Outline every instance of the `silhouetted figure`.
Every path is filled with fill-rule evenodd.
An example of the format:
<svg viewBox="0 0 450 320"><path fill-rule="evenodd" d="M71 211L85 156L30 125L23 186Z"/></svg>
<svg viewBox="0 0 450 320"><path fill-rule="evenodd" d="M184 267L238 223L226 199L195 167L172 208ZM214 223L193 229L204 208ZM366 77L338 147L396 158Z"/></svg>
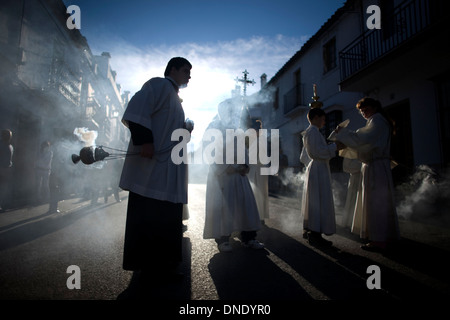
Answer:
<svg viewBox="0 0 450 320"><path fill-rule="evenodd" d="M307 116L310 125L303 134L303 143L304 147L301 154L300 159L306 166L305 179L302 200L303 228L311 244L320 244L331 245L331 242L323 238L320 234L331 235L336 232L335 211L331 183L331 176L329 164L329 160L336 156L336 151L338 147L336 143L328 144L319 130L325 125L326 114L321 108L314 108L309 111Z"/></svg>
<svg viewBox="0 0 450 320"><path fill-rule="evenodd" d="M218 245L218 249L222 252L230 252L232 248L229 242L229 238L233 232L240 232L242 241L245 246L254 249L260 249L265 248L263 244L256 240L257 231L261 226L260 218L256 201L248 178L249 168L249 164L238 164L235 157L233 164L220 164L214 163L210 165L207 180L206 198L205 221L204 231L203 235L204 239L214 239ZM219 116L209 127L220 131L225 138L227 129L237 129L239 122L239 106L232 103L223 102L218 106ZM224 154L227 147L225 142L223 145ZM237 155L236 149L234 154ZM218 144L216 148L220 147Z"/></svg>
<svg viewBox="0 0 450 320"><path fill-rule="evenodd" d="M394 198L394 188L391 169L390 152L390 144L393 127L390 121L385 114L379 101L371 98L363 98L355 105L367 122L365 126L355 131L344 128L336 128L336 139L347 146L349 150L348 154L354 154L362 163L362 182L358 194L352 231L360 234L361 238L368 238L371 242L361 247L366 250L376 251L385 249L388 244L399 240L399 230L398 221Z"/></svg>
<svg viewBox="0 0 450 320"><path fill-rule="evenodd" d="M14 149L11 143L12 135L12 131L8 129L4 129L1 133L0 150L0 212L3 212L6 208L10 204L6 202L10 199L12 175L13 157Z"/></svg>
<svg viewBox="0 0 450 320"><path fill-rule="evenodd" d="M58 152L56 149L55 151L52 163L52 169L50 174L49 183L50 196L49 201L49 213L55 213L59 212L58 204L61 199L63 191L64 181L63 175L67 174L66 172L66 168L64 165L64 160L65 153L63 156L62 152Z"/></svg>
<svg viewBox="0 0 450 320"><path fill-rule="evenodd" d="M38 153L36 162L35 167L36 195L36 200L39 202L44 202L49 200L50 191L49 188L49 181L51 170L53 157L53 153L50 148L50 141L44 141L41 145Z"/></svg>
<svg viewBox="0 0 450 320"><path fill-rule="evenodd" d="M189 82L191 65L185 58L174 58L169 61L164 74L166 78L153 78L146 82L141 89L131 99L121 121L130 129L131 139L128 149L128 153L140 153L140 156L126 156L120 181L120 187L129 192L124 249L123 266L124 270L139 270L153 278L158 280L180 276L175 271L182 259L182 224L183 204L187 204L187 167L185 163L175 164L170 157L174 142L170 140L173 130L185 128L185 116L178 93L179 87L184 86Z"/></svg>
<svg viewBox="0 0 450 320"><path fill-rule="evenodd" d="M118 159L114 160L105 162L104 175L105 180L103 194L104 192L104 202L107 203L108 199L111 194L113 195L116 202L122 202L119 195L120 187L119 189L120 176L123 164L122 159Z"/></svg>

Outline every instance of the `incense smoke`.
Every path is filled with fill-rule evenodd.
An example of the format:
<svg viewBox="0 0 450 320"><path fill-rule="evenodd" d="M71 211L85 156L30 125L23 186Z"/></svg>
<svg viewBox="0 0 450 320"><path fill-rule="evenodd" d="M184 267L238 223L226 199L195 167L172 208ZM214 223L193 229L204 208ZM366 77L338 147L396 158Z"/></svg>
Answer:
<svg viewBox="0 0 450 320"><path fill-rule="evenodd" d="M400 218L406 219L410 219L427 223L437 223L446 225L450 225L450 219L446 213L447 209L450 204L450 181L448 172L439 175L427 165L421 165L416 168L415 173L410 177L408 181L400 185L396 189L398 199L397 212Z"/></svg>
<svg viewBox="0 0 450 320"><path fill-rule="evenodd" d="M96 131L91 131L86 128L75 128L74 133L74 135L78 137L78 139L82 142L84 142L86 147L93 146L95 146L95 141L98 135L98 132Z"/></svg>

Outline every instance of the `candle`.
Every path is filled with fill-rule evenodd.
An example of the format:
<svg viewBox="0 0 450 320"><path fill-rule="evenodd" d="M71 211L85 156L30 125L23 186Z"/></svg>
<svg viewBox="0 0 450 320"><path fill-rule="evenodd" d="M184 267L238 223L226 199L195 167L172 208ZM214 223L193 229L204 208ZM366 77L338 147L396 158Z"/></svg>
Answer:
<svg viewBox="0 0 450 320"><path fill-rule="evenodd" d="M317 96L317 91L316 88L317 90L317 85L315 84L313 84L314 96Z"/></svg>

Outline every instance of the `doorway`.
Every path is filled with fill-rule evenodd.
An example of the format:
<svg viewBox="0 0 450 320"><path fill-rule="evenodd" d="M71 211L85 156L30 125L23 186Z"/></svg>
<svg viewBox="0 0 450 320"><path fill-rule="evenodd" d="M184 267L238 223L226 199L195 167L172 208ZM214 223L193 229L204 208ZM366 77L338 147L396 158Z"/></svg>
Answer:
<svg viewBox="0 0 450 320"><path fill-rule="evenodd" d="M391 158L399 164L392 171L395 186L404 182L405 182L410 175L414 172L414 161L411 124L410 109L410 104L408 99L386 107L385 110L394 123L394 129L391 140Z"/></svg>

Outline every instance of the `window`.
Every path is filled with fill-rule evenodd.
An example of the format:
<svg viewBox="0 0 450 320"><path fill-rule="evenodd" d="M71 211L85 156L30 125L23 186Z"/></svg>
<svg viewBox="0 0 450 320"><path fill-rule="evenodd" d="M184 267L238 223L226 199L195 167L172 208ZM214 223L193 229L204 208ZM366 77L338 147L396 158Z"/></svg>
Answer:
<svg viewBox="0 0 450 320"><path fill-rule="evenodd" d="M276 90L274 94L273 108L275 109L275 110L279 108L279 88L276 88Z"/></svg>
<svg viewBox="0 0 450 320"><path fill-rule="evenodd" d="M338 110L334 110L326 114L326 123L323 129L324 129L324 134L325 134L327 138L331 133L342 121L342 111Z"/></svg>
<svg viewBox="0 0 450 320"><path fill-rule="evenodd" d="M326 43L323 47L323 57L324 69L324 73L326 73L335 68L337 65L336 60L337 62L336 45L336 40L334 36L333 38Z"/></svg>

